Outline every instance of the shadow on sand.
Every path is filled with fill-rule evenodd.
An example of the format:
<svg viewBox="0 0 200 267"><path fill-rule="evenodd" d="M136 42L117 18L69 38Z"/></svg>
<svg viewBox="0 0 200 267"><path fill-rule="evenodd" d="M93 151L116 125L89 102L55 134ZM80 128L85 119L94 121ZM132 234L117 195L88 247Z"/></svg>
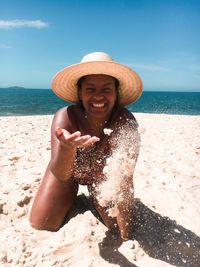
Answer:
<svg viewBox="0 0 200 267"><path fill-rule="evenodd" d="M138 220L134 228L131 239L137 240L140 245L147 254L151 257L179 267L200 267L200 238L192 232L179 225L174 221L167 217L164 217L153 211L143 204L139 199L135 199L135 203L138 211ZM126 259L126 257L119 252L118 249L122 244L118 235L114 235L107 231L105 237L99 245L100 254L104 259L110 263L117 264L122 267L137 266ZM102 222L92 203L91 199L83 195L79 195L70 213L67 217L65 223L71 218L80 213L84 213L85 211L89 210Z"/></svg>
<svg viewBox="0 0 200 267"><path fill-rule="evenodd" d="M173 265L180 267L196 267L200 266L200 238L192 232L179 225L174 221L167 217L163 217L157 213L156 213L143 204L140 200L135 200L138 211L139 216L137 226L135 231L133 234L133 238L137 240L146 253L153 258L161 260Z"/></svg>

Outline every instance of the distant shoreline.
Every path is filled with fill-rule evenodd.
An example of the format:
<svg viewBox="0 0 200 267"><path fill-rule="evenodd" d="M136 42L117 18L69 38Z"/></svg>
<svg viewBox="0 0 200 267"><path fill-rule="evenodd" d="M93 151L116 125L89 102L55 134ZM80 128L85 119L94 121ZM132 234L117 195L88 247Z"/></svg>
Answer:
<svg viewBox="0 0 200 267"><path fill-rule="evenodd" d="M1 89L26 89L24 87L18 86L9 86L11 87L0 88Z"/></svg>
<svg viewBox="0 0 200 267"><path fill-rule="evenodd" d="M190 91L180 90L175 91L167 90L149 90L145 89L147 90L143 90L143 94L144 92L147 93L177 93L175 94L180 93L200 93L200 89L198 90L188 90ZM53 90L50 88L32 88L28 87L30 88L19 86L11 86L9 87L0 87L0 89L25 89L30 90L28 89L35 90Z"/></svg>
<svg viewBox="0 0 200 267"><path fill-rule="evenodd" d="M0 89L18 89L33 90L53 90L50 88L29 88L17 86L12 86L10 87L0 87Z"/></svg>

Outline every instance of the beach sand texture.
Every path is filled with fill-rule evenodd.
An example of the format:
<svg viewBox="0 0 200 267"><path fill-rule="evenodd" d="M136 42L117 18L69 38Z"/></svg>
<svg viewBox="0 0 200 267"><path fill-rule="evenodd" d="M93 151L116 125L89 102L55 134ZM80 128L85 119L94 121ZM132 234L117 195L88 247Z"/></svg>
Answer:
<svg viewBox="0 0 200 267"><path fill-rule="evenodd" d="M143 114L139 113L134 115L139 122L141 137L141 149L134 176L136 205L139 217L138 224L133 234L134 239L121 244L117 237L109 233L96 214L89 198L86 186L80 186L78 198L66 220L65 224L58 232L38 231L31 228L28 219L31 205L45 170L50 157L50 127L53 116L0 117L1 132L0 141L0 266L61 266L94 267L115 266L160 267L164 266L195 267L200 266L200 155L200 116L167 115L163 114Z"/></svg>

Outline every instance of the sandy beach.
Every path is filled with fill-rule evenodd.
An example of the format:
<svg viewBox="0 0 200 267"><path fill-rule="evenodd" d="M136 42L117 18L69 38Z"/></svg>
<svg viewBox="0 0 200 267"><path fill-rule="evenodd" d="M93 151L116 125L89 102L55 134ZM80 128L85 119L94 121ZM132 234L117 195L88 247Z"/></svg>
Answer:
<svg viewBox="0 0 200 267"><path fill-rule="evenodd" d="M0 141L0 266L36 266L40 267L45 266L102 267L106 266L161 267L169 266L188 267L200 267L200 261L200 116L171 115L159 114L146 114L136 113L135 116L140 126L141 140L141 150L134 174L135 200L139 215L138 224L133 234L133 239L121 244L116 235L111 235L96 214L88 194L86 186L80 186L78 197L64 225L57 232L39 231L32 229L29 223L29 213L33 200L42 178L50 157L50 127L53 116L0 117L1 132Z"/></svg>

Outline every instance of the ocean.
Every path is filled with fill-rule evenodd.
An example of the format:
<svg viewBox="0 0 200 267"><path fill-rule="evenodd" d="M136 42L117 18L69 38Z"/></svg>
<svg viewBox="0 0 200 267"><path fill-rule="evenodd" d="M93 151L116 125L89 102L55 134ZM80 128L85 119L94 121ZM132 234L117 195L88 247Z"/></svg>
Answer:
<svg viewBox="0 0 200 267"><path fill-rule="evenodd" d="M59 98L54 94L52 90L46 89L38 89L0 88L0 116L17 116L38 115L42 115L53 114L60 108L67 105L71 105L71 104ZM196 115L200 115L200 92L168 92L148 91L144 91L142 95L138 101L126 107L132 112L135 113L153 113L162 114L160 113L169 114Z"/></svg>

